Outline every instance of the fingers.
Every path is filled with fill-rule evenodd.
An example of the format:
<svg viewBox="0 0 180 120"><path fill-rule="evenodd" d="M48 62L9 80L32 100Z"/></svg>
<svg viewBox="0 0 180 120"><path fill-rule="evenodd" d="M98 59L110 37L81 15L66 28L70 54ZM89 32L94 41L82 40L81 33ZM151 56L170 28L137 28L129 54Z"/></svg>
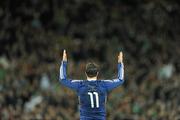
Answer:
<svg viewBox="0 0 180 120"><path fill-rule="evenodd" d="M67 61L67 56L65 48L63 51L63 61Z"/></svg>
<svg viewBox="0 0 180 120"><path fill-rule="evenodd" d="M123 63L123 52L121 52L123 51L119 52L118 59L118 63ZM65 48L63 51L63 61L67 61L67 54Z"/></svg>
<svg viewBox="0 0 180 120"><path fill-rule="evenodd" d="M119 52L120 59L123 59L123 53L121 52Z"/></svg>
<svg viewBox="0 0 180 120"><path fill-rule="evenodd" d="M64 54L66 54L66 50L64 48L63 53Z"/></svg>
<svg viewBox="0 0 180 120"><path fill-rule="evenodd" d="M122 63L123 61L123 55L122 50L120 53L119 51L118 59L118 63Z"/></svg>
<svg viewBox="0 0 180 120"><path fill-rule="evenodd" d="M63 58L67 57L66 50L63 50Z"/></svg>

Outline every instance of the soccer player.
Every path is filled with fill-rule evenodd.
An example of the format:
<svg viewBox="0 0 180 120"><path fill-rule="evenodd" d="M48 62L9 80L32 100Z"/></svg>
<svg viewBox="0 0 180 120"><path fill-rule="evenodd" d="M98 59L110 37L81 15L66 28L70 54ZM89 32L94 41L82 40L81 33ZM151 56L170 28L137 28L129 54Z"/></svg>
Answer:
<svg viewBox="0 0 180 120"><path fill-rule="evenodd" d="M67 55L65 49L63 52L63 57L60 68L60 75L59 80L63 85L76 91L79 98L80 110L80 120L105 120L106 118L106 101L108 92L124 83L124 72L123 57L123 53L121 52L119 53L118 58L118 74L117 79L107 80L97 80L99 70L96 64L92 63L88 63L86 66L86 70L85 73L87 77L87 80L72 80L68 79L66 74L67 64Z"/></svg>

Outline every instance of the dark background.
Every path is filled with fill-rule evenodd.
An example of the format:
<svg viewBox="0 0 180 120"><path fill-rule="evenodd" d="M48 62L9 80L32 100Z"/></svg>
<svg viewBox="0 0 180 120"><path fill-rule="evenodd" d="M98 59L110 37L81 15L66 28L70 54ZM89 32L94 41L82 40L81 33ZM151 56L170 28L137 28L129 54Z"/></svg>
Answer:
<svg viewBox="0 0 180 120"><path fill-rule="evenodd" d="M75 120L79 120L78 100L76 94L58 83L59 67L62 56L62 50L66 49L68 53L68 74L69 78L78 79L85 79L84 69L87 62L93 61L100 65L101 70L99 78L108 79L115 78L117 73L116 65L118 52L122 50L124 53L125 75L125 84L112 91L109 95L107 106L107 120L175 120L180 119L180 96L178 93L180 90L180 46L180 4L179 0L80 0L1 0L0 3L0 118L13 120L16 119L46 119Z"/></svg>

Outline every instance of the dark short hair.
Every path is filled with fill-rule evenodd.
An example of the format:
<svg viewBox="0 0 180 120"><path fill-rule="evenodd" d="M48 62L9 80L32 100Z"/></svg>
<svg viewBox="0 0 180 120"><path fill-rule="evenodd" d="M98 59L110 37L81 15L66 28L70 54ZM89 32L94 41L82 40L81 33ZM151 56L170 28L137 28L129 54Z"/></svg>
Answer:
<svg viewBox="0 0 180 120"><path fill-rule="evenodd" d="M93 77L97 76L97 74L99 71L98 65L94 63L87 63L86 66L86 71L85 71L88 77Z"/></svg>

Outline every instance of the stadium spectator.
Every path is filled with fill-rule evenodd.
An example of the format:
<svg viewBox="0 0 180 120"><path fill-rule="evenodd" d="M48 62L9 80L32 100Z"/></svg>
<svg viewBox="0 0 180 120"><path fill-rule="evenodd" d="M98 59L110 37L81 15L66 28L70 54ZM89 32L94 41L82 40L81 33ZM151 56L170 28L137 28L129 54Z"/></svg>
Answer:
<svg viewBox="0 0 180 120"><path fill-rule="evenodd" d="M180 89L180 68L179 57L180 46L179 48L180 5L178 0L170 1L141 1L137 0L105 1L88 1L78 0L74 1L56 0L5 0L0 2L0 97L0 119L48 119L75 120L79 120L78 108L75 94L62 86L59 87L58 78L59 57L62 49L66 48L69 52L72 61L68 61L71 68L69 76L77 78L86 77L82 75L86 62L92 60L97 62L101 65L101 71L105 76L100 75L100 77L105 78L111 77L112 74L116 75L115 59L112 59L115 53L120 50L124 50L126 57L126 82L124 86L115 90L109 97L109 102L107 106L108 113L107 118L109 120L129 119L140 120L150 120L154 119L161 120L176 120L180 119L180 97L179 93ZM37 98L37 102L29 112L27 109L27 105ZM109 70L109 66L115 66Z"/></svg>

